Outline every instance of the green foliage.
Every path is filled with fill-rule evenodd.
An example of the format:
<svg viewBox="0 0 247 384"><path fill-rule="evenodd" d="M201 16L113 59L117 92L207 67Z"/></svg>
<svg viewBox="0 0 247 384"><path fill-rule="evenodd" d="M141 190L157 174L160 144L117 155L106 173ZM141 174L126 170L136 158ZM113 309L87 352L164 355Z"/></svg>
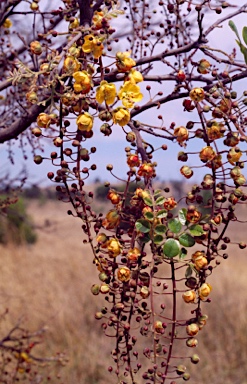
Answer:
<svg viewBox="0 0 247 384"><path fill-rule="evenodd" d="M230 20L229 23L228 23L233 32L235 33L238 39L236 41L240 49L240 50L244 57L245 62L247 65L247 47L246 47L242 44L241 39L240 37L236 26L232 20ZM242 31L243 40L247 46L247 27L244 27Z"/></svg>
<svg viewBox="0 0 247 384"><path fill-rule="evenodd" d="M0 243L5 244L11 242L15 244L19 244L23 243L32 244L36 242L37 236L33 228L31 219L30 218L26 211L26 207L22 198L19 198L17 202L13 204L8 205L4 208L2 208L0 216ZM1 202L6 198L3 194L0 198Z"/></svg>

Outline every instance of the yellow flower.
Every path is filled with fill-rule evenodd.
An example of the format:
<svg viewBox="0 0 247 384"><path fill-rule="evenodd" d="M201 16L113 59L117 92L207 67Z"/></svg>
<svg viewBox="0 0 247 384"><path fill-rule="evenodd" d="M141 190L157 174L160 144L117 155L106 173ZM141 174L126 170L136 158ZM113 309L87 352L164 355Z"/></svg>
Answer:
<svg viewBox="0 0 247 384"><path fill-rule="evenodd" d="M192 323L188 325L187 324L186 331L189 336L195 336L199 331L199 327L196 323Z"/></svg>
<svg viewBox="0 0 247 384"><path fill-rule="evenodd" d="M133 83L129 81L128 81L124 83L124 84L120 89L120 90L118 93L118 95L124 106L128 108L132 108L135 102L141 101L143 97L142 93L140 91L140 87Z"/></svg>
<svg viewBox="0 0 247 384"><path fill-rule="evenodd" d="M117 204L119 203L121 199L119 194L115 191L110 189L107 195L107 199L109 199L110 200L112 204Z"/></svg>
<svg viewBox="0 0 247 384"><path fill-rule="evenodd" d="M95 37L91 34L84 37L84 43L82 46L82 48L83 52L88 53L92 53L95 59L97 59L102 55L103 47L104 49L102 42L96 37Z"/></svg>
<svg viewBox="0 0 247 384"><path fill-rule="evenodd" d="M138 83L143 81L143 77L141 73L141 72L138 71L134 69L131 69L130 71L125 78L125 81L129 81L133 83Z"/></svg>
<svg viewBox="0 0 247 384"><path fill-rule="evenodd" d="M9 29L12 25L12 23L10 19L8 18L6 18L3 24L3 27L7 29Z"/></svg>
<svg viewBox="0 0 247 384"><path fill-rule="evenodd" d="M154 169L151 163L144 163L139 167L138 172L138 176L150 178L153 177L154 171Z"/></svg>
<svg viewBox="0 0 247 384"><path fill-rule="evenodd" d="M164 209L168 211L170 210L174 210L172 209L176 208L177 204L176 199L175 201L174 197L168 197L170 198L166 198L164 204Z"/></svg>
<svg viewBox="0 0 247 384"><path fill-rule="evenodd" d="M208 297L212 289L211 285L207 283L203 283L199 289L199 291L198 291L200 299L202 300Z"/></svg>
<svg viewBox="0 0 247 384"><path fill-rule="evenodd" d="M205 253L202 251L196 251L192 256L192 260L195 266L195 267L198 271L202 269L203 268L208 265L208 262Z"/></svg>
<svg viewBox="0 0 247 384"><path fill-rule="evenodd" d="M189 95L191 99L192 100L196 102L200 102L201 101L205 98L205 94L203 89L198 87L199 88L194 88L191 90Z"/></svg>
<svg viewBox="0 0 247 384"><path fill-rule="evenodd" d="M70 47L68 51L70 56L77 57L81 56L80 55L80 49L76 47L78 46L74 45L71 47Z"/></svg>
<svg viewBox="0 0 247 384"><path fill-rule="evenodd" d="M102 20L104 16L104 13L101 11L96 11L93 16L92 21L92 22L94 26L97 30L102 28Z"/></svg>
<svg viewBox="0 0 247 384"><path fill-rule="evenodd" d="M109 83L106 81L101 81L100 85L96 90L96 99L98 103L102 103L105 101L107 105L113 104L114 100L115 102L116 93L116 89L115 84L111 83Z"/></svg>
<svg viewBox="0 0 247 384"><path fill-rule="evenodd" d="M196 292L194 290L190 290L185 292L184 292L183 296L182 294L183 299L185 302L186 303L195 303L196 297Z"/></svg>
<svg viewBox="0 0 247 384"><path fill-rule="evenodd" d="M106 214L106 217L102 224L106 229L112 229L118 226L118 225L120 221L120 216L117 210L113 209Z"/></svg>
<svg viewBox="0 0 247 384"><path fill-rule="evenodd" d="M64 62L63 68L66 73L71 74L79 70L81 66L79 62L75 57L71 56L67 56Z"/></svg>
<svg viewBox="0 0 247 384"><path fill-rule="evenodd" d="M239 161L242 155L242 153L238 147L237 151L236 148L231 148L228 153L227 156L227 158L230 164L235 165L236 162L240 162Z"/></svg>
<svg viewBox="0 0 247 384"><path fill-rule="evenodd" d="M121 252L121 248L122 248L119 242L116 238L111 238L108 242L107 246L108 252L110 257L117 257Z"/></svg>
<svg viewBox="0 0 247 384"><path fill-rule="evenodd" d="M81 92L81 93L85 94L89 92L91 88L91 78L86 71L78 71L73 74L73 78L75 79L74 87L74 91L77 93Z"/></svg>
<svg viewBox="0 0 247 384"><path fill-rule="evenodd" d="M130 154L127 158L127 163L129 166L130 167L139 167L140 165L140 160L138 156L138 154Z"/></svg>
<svg viewBox="0 0 247 384"><path fill-rule="evenodd" d="M113 121L114 123L119 125L123 127L125 125L130 121L130 113L127 108L121 107L117 107L119 108L114 109L112 113L113 113Z"/></svg>
<svg viewBox="0 0 247 384"><path fill-rule="evenodd" d="M133 59L128 56L130 56L130 52L118 52L116 55L116 60L117 58L116 65L117 67L120 72L127 72L131 70L131 68L135 66L136 64L136 63Z"/></svg>
<svg viewBox="0 0 247 384"><path fill-rule="evenodd" d="M223 132L222 134L221 130L223 126L222 124L219 124L215 122L212 126L207 128L207 134L210 141L213 141L222 137L223 136Z"/></svg>
<svg viewBox="0 0 247 384"><path fill-rule="evenodd" d="M92 130L93 124L93 117L87 112L82 113L84 114L79 115L76 121L78 128L80 131L84 131L88 132Z"/></svg>
<svg viewBox="0 0 247 384"><path fill-rule="evenodd" d="M48 128L50 126L51 118L48 114L44 113L40 113L37 118L37 123L38 127L43 128Z"/></svg>
<svg viewBox="0 0 247 384"><path fill-rule="evenodd" d="M197 71L201 74L205 74L209 73L210 63L205 59L201 59L203 60L200 60L198 64Z"/></svg>
<svg viewBox="0 0 247 384"><path fill-rule="evenodd" d="M39 41L34 41L30 43L30 49L32 54L39 55L42 53L42 47Z"/></svg>
<svg viewBox="0 0 247 384"><path fill-rule="evenodd" d="M96 240L99 244L102 247L100 248L105 248L107 247L108 239L108 238L105 233L99 233L96 238Z"/></svg>
<svg viewBox="0 0 247 384"><path fill-rule="evenodd" d="M188 140L189 135L188 131L185 127L181 126L174 129L174 135L177 139L178 142L181 143L184 141Z"/></svg>
<svg viewBox="0 0 247 384"><path fill-rule="evenodd" d="M131 272L129 268L127 267L122 267L120 268L119 268L117 272L117 276L118 280L120 280L122 282L127 282L129 281L131 276Z"/></svg>
<svg viewBox="0 0 247 384"><path fill-rule="evenodd" d="M129 261L132 262L137 262L138 258L140 257L141 253L139 249L135 247L135 248L129 250L127 256Z"/></svg>
<svg viewBox="0 0 247 384"><path fill-rule="evenodd" d="M199 156L201 160L201 161L205 163L214 159L216 155L216 154L214 150L211 146L207 146L203 148L200 152Z"/></svg>
<svg viewBox="0 0 247 384"><path fill-rule="evenodd" d="M77 18L75 18L73 22L70 22L69 26L69 30L72 29L77 29L75 28L79 27L80 23L79 24L79 19Z"/></svg>

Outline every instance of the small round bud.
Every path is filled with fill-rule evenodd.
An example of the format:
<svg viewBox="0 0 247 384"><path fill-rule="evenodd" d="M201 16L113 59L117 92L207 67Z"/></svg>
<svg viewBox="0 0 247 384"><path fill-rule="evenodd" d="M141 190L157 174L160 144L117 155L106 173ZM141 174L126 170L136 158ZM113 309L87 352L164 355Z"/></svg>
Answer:
<svg viewBox="0 0 247 384"><path fill-rule="evenodd" d="M108 164L106 167L106 168L108 171L112 171L113 169L113 165L112 164Z"/></svg>
<svg viewBox="0 0 247 384"><path fill-rule="evenodd" d="M42 163L43 161L43 157L39 155L35 155L37 156L34 156L34 162L38 165Z"/></svg>
<svg viewBox="0 0 247 384"><path fill-rule="evenodd" d="M200 360L199 356L197 354L193 354L191 358L191 362L194 364L197 364Z"/></svg>

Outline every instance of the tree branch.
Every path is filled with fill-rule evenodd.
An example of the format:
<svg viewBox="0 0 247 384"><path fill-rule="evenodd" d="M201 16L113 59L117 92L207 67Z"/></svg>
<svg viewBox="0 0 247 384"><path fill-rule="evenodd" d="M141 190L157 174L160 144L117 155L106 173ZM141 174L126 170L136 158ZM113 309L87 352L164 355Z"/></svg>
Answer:
<svg viewBox="0 0 247 384"><path fill-rule="evenodd" d="M35 105L30 108L25 115L24 115L8 127L0 129L0 143L3 143L12 139L14 139L18 137L18 135L25 131L37 118L40 113L44 112L47 107L48 107L49 103L48 102L46 106L41 105Z"/></svg>

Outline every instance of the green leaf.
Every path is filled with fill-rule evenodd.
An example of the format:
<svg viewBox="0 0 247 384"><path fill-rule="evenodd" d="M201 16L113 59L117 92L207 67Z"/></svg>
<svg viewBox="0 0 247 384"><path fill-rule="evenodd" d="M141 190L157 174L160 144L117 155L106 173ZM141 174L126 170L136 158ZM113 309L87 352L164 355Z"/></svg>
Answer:
<svg viewBox="0 0 247 384"><path fill-rule="evenodd" d="M150 223L148 223L150 222L144 219L140 219L136 221L135 226L137 230L138 231L144 233L148 233L150 231L151 227Z"/></svg>
<svg viewBox="0 0 247 384"><path fill-rule="evenodd" d="M156 217L160 219L168 217L167 216L167 211L164 209L162 209L158 211Z"/></svg>
<svg viewBox="0 0 247 384"><path fill-rule="evenodd" d="M243 39L246 45L247 45L247 27L245 27L247 26L243 27L242 33Z"/></svg>
<svg viewBox="0 0 247 384"><path fill-rule="evenodd" d="M183 209L179 210L178 217L179 220L182 225L185 225L186 221L187 210L185 208L181 208Z"/></svg>
<svg viewBox="0 0 247 384"><path fill-rule="evenodd" d="M160 205L164 204L165 200L165 197L164 196L160 196L160 198L159 196L155 202L156 205Z"/></svg>
<svg viewBox="0 0 247 384"><path fill-rule="evenodd" d="M158 245L159 244L164 240L162 235L158 234L154 236L153 241L154 243Z"/></svg>
<svg viewBox="0 0 247 384"><path fill-rule="evenodd" d="M235 24L231 19L228 24L229 26L236 35L238 37L239 41L241 41L237 28Z"/></svg>
<svg viewBox="0 0 247 384"><path fill-rule="evenodd" d="M195 225L193 225L189 227L189 229L190 233L194 236L200 236L205 233L202 226L197 224Z"/></svg>
<svg viewBox="0 0 247 384"><path fill-rule="evenodd" d="M179 259L182 260L187 256L187 250L186 249L182 247L179 254Z"/></svg>
<svg viewBox="0 0 247 384"><path fill-rule="evenodd" d="M182 225L179 220L178 218L173 218L175 219L171 219L168 223L168 228L169 228L171 232L175 233L179 233L181 231Z"/></svg>
<svg viewBox="0 0 247 384"><path fill-rule="evenodd" d="M165 233L167 229L167 228L166 226L162 224L159 224L155 226L154 231L156 234L160 234L161 235L165 234Z"/></svg>
<svg viewBox="0 0 247 384"><path fill-rule="evenodd" d="M160 189L158 189L154 191L154 196L156 197L162 193L162 190Z"/></svg>
<svg viewBox="0 0 247 384"><path fill-rule="evenodd" d="M168 257L168 258L172 258L178 255L180 251L180 246L178 241L170 238L171 239L166 240L166 241L163 247L163 251L164 255Z"/></svg>
<svg viewBox="0 0 247 384"><path fill-rule="evenodd" d="M151 207L153 206L153 202L151 198L150 197L146 197L143 199L145 204Z"/></svg>
<svg viewBox="0 0 247 384"><path fill-rule="evenodd" d="M152 221L154 219L154 215L153 212L145 212L144 215L146 219Z"/></svg>
<svg viewBox="0 0 247 384"><path fill-rule="evenodd" d="M244 57L245 63L247 63L247 49L242 43L237 40L236 41L239 46L240 48L241 53L245 56Z"/></svg>
<svg viewBox="0 0 247 384"><path fill-rule="evenodd" d="M192 266L188 266L185 272L185 277L188 278L192 275L193 271L194 270L190 267Z"/></svg>
<svg viewBox="0 0 247 384"><path fill-rule="evenodd" d="M190 234L186 233L182 234L179 238L179 241L181 245L187 247L191 247L195 244L195 240L194 239Z"/></svg>
<svg viewBox="0 0 247 384"><path fill-rule="evenodd" d="M151 239L149 235L150 234L145 234L145 235L137 239L139 240L143 243L148 243Z"/></svg>

